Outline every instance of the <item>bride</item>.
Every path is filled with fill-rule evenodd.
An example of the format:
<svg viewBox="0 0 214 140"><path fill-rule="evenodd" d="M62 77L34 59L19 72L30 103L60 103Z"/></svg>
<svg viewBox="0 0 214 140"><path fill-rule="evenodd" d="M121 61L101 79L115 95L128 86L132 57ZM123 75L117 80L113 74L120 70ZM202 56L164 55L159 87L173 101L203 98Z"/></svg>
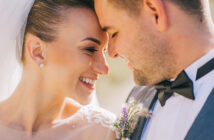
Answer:
<svg viewBox="0 0 214 140"><path fill-rule="evenodd" d="M115 139L115 135L111 128L115 118L113 114L101 108L91 105L85 105L90 102L95 83L99 75L107 74L108 70L105 60L103 52L107 44L107 34L101 30L95 14L93 10L93 4L85 0L9 0L0 0L0 31L0 63L1 67L0 74L1 80L0 84L1 94L5 93L8 94L12 90L12 95L8 98L0 102L0 140L26 140L30 139L37 140L100 140L106 139L111 140ZM15 82L19 79L18 74L22 72L19 82ZM17 87L14 89L10 87Z"/></svg>

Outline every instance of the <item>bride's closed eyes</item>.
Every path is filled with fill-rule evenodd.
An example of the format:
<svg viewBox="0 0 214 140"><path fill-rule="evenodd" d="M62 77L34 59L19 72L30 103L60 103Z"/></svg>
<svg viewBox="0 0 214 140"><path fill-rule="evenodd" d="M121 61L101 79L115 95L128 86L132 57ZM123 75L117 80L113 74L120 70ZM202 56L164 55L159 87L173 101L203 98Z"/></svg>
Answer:
<svg viewBox="0 0 214 140"><path fill-rule="evenodd" d="M85 50L89 52L93 53L98 51L95 47L91 46L90 47L86 47Z"/></svg>
<svg viewBox="0 0 214 140"><path fill-rule="evenodd" d="M87 55L92 55L99 50L95 48L97 47L93 46L88 46L90 47L86 47L82 49L86 52Z"/></svg>

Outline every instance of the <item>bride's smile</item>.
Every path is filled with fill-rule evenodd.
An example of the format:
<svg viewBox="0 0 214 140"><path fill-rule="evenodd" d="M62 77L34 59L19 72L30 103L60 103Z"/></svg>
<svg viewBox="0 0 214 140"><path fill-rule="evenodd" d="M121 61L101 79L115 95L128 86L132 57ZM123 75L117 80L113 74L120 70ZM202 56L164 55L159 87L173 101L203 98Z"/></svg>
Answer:
<svg viewBox="0 0 214 140"><path fill-rule="evenodd" d="M94 80L91 78L86 78L80 77L80 80L82 84L91 90L94 90L95 88L96 80Z"/></svg>
<svg viewBox="0 0 214 140"><path fill-rule="evenodd" d="M43 75L43 79L40 82L48 83L48 86L63 95L74 99L82 104L86 104L90 102L92 95L91 93L94 91L96 81L99 75L108 74L108 66L105 59L104 52L103 52L107 44L107 34L101 30L92 11L87 9L83 9L73 8L65 12L66 19L58 25L57 29L57 33L54 41L50 42L45 42L40 40L31 34L27 34L25 42L28 49L25 49L25 60L26 65L33 65L37 68L37 63L43 62L45 66L41 70L41 74ZM27 44L27 42L32 44L40 42L40 44L44 49L35 51ZM28 50L34 51L34 54L30 54ZM42 51L41 56L39 51Z"/></svg>

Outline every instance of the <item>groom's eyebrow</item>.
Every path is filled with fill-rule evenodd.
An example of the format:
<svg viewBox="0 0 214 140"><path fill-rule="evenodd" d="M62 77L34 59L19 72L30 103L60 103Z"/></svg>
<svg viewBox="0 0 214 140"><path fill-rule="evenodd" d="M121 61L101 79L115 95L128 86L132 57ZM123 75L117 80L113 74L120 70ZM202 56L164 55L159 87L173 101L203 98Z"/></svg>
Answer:
<svg viewBox="0 0 214 140"><path fill-rule="evenodd" d="M84 39L81 41L85 41L88 40L93 42L99 45L101 45L101 42L99 40L92 37L88 37Z"/></svg>
<svg viewBox="0 0 214 140"><path fill-rule="evenodd" d="M103 27L102 30L106 32L111 28L107 26L105 27Z"/></svg>

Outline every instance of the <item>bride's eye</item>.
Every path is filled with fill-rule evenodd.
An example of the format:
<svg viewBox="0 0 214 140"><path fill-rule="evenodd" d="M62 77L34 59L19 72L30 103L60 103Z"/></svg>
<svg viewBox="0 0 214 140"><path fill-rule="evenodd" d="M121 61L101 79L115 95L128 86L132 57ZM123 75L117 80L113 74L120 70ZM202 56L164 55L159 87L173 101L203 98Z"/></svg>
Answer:
<svg viewBox="0 0 214 140"><path fill-rule="evenodd" d="M91 53L97 52L99 50L95 49L95 47L86 47L85 50Z"/></svg>

